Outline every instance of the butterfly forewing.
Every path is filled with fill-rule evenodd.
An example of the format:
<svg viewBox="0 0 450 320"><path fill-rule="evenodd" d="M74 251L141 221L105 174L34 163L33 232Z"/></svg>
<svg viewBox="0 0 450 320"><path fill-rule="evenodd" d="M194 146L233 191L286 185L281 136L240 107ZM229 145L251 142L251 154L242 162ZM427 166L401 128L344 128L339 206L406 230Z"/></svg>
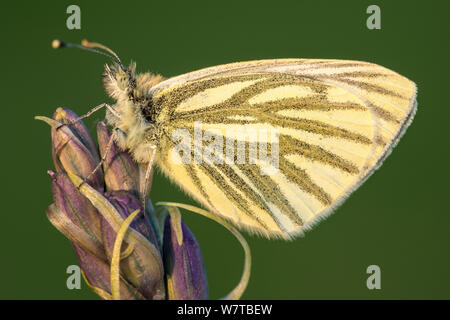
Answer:
<svg viewBox="0 0 450 320"><path fill-rule="evenodd" d="M159 111L159 123L165 123L164 134L160 141L158 164L167 175L211 211L228 219L241 227L270 236L290 237L297 234L328 213L368 177L385 156L411 119L415 108L415 85L405 78L385 68L364 62L329 60L289 60L257 61L219 66L198 71L164 81L154 88L154 105ZM260 155L261 146L265 147L267 158L276 161L276 170L265 171L268 166L274 169L273 163L251 161ZM191 138L180 142L180 131ZM211 156L204 159L205 152Z"/></svg>

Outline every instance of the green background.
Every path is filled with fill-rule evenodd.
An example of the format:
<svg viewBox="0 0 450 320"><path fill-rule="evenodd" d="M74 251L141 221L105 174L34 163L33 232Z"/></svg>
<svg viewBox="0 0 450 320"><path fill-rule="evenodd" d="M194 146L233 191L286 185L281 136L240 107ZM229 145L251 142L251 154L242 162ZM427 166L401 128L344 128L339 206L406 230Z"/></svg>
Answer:
<svg viewBox="0 0 450 320"><path fill-rule="evenodd" d="M1 139L3 146L1 157L0 299L98 299L83 282L81 291L66 289L66 266L77 263L70 243L46 220L45 209L52 201L50 189L51 182L45 170L53 167L50 149L50 130L46 124L33 120L34 115L51 115L58 106L68 107L80 114L103 102L111 102L102 89L101 75L106 58L77 50L52 51L50 43L55 38L78 43L85 38L107 44L127 63L132 59L136 61L138 70L158 72L168 77L209 66L231 62L268 58L332 58L371 61L396 71L417 82L419 107L416 117L403 139L381 168L331 216L301 238L290 242L269 240L246 235L253 252L252 275L244 299L450 299L450 273L448 181L450 109L448 103L449 37L448 1L237 1L127 1L114 3L103 1L1 2ZM243 253L236 240L220 226L200 216L185 213L184 218L201 244L208 274L211 298L216 299L226 294L239 279L243 261ZM168 200L194 204L191 200L161 176L156 175L152 192L152 201ZM371 3L381 6L382 30L366 29L366 9ZM70 3L81 6L81 30L68 31L66 8ZM373 263L381 268L381 290L368 290L366 268ZM104 114L99 112L86 122L91 131Z"/></svg>

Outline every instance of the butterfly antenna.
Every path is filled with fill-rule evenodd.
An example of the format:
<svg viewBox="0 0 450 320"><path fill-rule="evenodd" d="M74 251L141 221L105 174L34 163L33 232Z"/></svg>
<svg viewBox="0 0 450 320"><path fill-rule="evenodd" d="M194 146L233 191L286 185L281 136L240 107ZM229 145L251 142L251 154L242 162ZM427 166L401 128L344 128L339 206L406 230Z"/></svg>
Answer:
<svg viewBox="0 0 450 320"><path fill-rule="evenodd" d="M92 43L86 40L83 40L81 45L72 43L68 43L58 40L53 40L52 45L53 48L56 49L67 47L68 48L77 48L95 53L103 55L109 58L115 62L120 66L123 71L127 72L127 70L122 64L120 59L117 54L107 47L103 45L96 43ZM94 48L99 48L108 52L108 53L103 52Z"/></svg>

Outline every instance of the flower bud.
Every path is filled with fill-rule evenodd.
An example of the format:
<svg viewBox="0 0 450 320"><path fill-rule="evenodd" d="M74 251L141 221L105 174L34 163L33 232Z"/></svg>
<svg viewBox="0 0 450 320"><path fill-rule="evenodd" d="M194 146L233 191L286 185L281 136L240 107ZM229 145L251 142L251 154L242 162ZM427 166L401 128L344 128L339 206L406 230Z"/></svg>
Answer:
<svg viewBox="0 0 450 320"><path fill-rule="evenodd" d="M97 147L84 123L81 121L76 121L79 116L69 109L63 108L58 108L53 115L53 119L60 122L65 124L69 123L73 133L79 138L81 142L85 145L95 158L97 160L99 160L98 148Z"/></svg>
<svg viewBox="0 0 450 320"><path fill-rule="evenodd" d="M123 219L125 219L133 212L138 209L141 213L132 221L130 227L141 234L157 249L158 247L157 239L149 220L147 216L142 213L142 208L140 203L136 196L127 191L113 191L105 194L105 198L112 204ZM163 274L152 274L152 270L155 270L154 266L145 266L145 259L136 259L135 252L132 252L130 257L124 257L120 265L122 273L132 282L143 295L149 299L155 299L155 288L152 279L158 278L163 279ZM115 241L117 233L104 218L102 224L103 241L108 259L111 261ZM127 244L132 246L134 244ZM140 245L138 243L134 245Z"/></svg>
<svg viewBox="0 0 450 320"><path fill-rule="evenodd" d="M178 209L174 207L169 207L170 215L166 218L164 231L163 250L163 256L167 282L167 287L168 299L175 300L199 300L208 298L208 287L206 273L199 245L192 233L183 221Z"/></svg>
<svg viewBox="0 0 450 320"><path fill-rule="evenodd" d="M91 253L74 244L73 246L81 267L88 282L91 287L100 297L106 300L112 299L110 292L111 292L110 271L110 267L107 263ZM124 300L145 300L145 297L127 281L123 277L120 280L120 297Z"/></svg>
<svg viewBox="0 0 450 320"><path fill-rule="evenodd" d="M85 248L94 246L101 249L96 249L95 252L98 256L105 258L105 254L102 244L101 222L102 218L89 200L85 198L73 184L65 173L56 173L49 170L49 173L52 179L52 191L54 202L59 211L49 217L51 222L59 229L60 226L66 229L65 235L70 230L78 231L79 239L70 239L72 240ZM83 242L80 241L82 236Z"/></svg>
<svg viewBox="0 0 450 320"><path fill-rule="evenodd" d="M153 208L151 201L147 200L147 208L142 208L143 197L140 193L146 166L137 164L129 153L118 148L114 141L108 150L111 134L104 123L99 123L97 127L99 146L102 156L107 152L103 168L91 174L100 162L97 148L85 126L72 111L60 108L55 113L53 119L38 116L37 119L44 121L52 126L52 151L56 172L49 171L52 181L53 204L47 208L47 215L52 224L71 241L87 282L94 292L104 299L208 299L208 287L205 268L199 246L195 238L183 221L177 208L169 207L170 216L165 218L165 212L157 213Z"/></svg>
<svg viewBox="0 0 450 320"><path fill-rule="evenodd" d="M106 150L111 137L111 134L104 122L99 122L97 126L97 133L100 152L102 157L108 152L103 166L104 170L104 177L107 191L111 191L124 190L132 192L137 196L139 196L139 171L138 166L134 161L129 153L119 149L115 142L114 142L109 150Z"/></svg>
<svg viewBox="0 0 450 320"><path fill-rule="evenodd" d="M58 172L71 172L83 178L87 178L91 174L87 181L93 187L98 190L103 191L104 187L103 176L101 168L97 170L93 175L92 173L99 162L99 158L97 150L93 141L84 125L80 120L72 124L60 126L52 126L51 134L52 138L52 153L55 167ZM77 118L76 114L66 109L58 108L53 116L60 124L69 123Z"/></svg>
<svg viewBox="0 0 450 320"><path fill-rule="evenodd" d="M105 197L116 209L122 217L125 220L130 214L136 210L140 210L142 213L142 207L140 202L137 197L133 194L129 192L125 191L114 191L105 193ZM147 214L140 214L135 218L131 224L131 227L140 233L148 240L157 247L158 247L157 237L156 236ZM109 241L105 242L105 246L106 245ZM105 231L103 228L103 232ZM111 248L112 250L112 243Z"/></svg>
<svg viewBox="0 0 450 320"><path fill-rule="evenodd" d="M129 282L147 299L165 299L164 276L164 272L162 260L159 249L147 239L144 235L132 228L129 228L123 246L127 254L120 258L120 270L128 282ZM128 216L131 211L126 207L123 211L120 205L118 206L119 210L106 198L88 184L81 184L80 191L96 208L105 221L103 225L103 242L106 252L111 252L111 240L115 238L121 226L124 222L122 215ZM69 177L74 185L79 185L81 181L80 177L68 173ZM111 264L111 255L108 260ZM126 201L121 200L122 204ZM106 229L110 226L111 230Z"/></svg>

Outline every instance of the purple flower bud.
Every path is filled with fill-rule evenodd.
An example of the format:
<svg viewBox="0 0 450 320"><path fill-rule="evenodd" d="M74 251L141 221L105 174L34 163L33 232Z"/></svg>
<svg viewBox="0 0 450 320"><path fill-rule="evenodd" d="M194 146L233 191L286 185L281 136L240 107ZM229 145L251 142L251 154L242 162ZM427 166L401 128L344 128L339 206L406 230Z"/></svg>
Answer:
<svg viewBox="0 0 450 320"><path fill-rule="evenodd" d="M142 207L140 202L136 196L129 192L125 191L113 191L105 194L105 196L113 205L121 215L124 220L133 212L138 209L142 212ZM152 226L148 217L146 214L139 214L133 221L131 224L131 227L143 235L154 245L158 247L157 237L156 236ZM113 242L111 243L112 238L115 238L115 234L113 237L105 237L105 229L112 231L109 224L106 229L103 225L103 237L105 241L106 250L109 251L109 244L112 251L113 246Z"/></svg>
<svg viewBox="0 0 450 320"><path fill-rule="evenodd" d="M58 108L53 115L53 119L63 123L71 123L72 121L71 127L72 131L80 140L89 150L95 158L96 160L100 160L96 143L93 140L89 132L86 127L82 121L75 121L79 116L69 109L63 108Z"/></svg>
<svg viewBox="0 0 450 320"><path fill-rule="evenodd" d="M164 276L164 272L161 254L158 248L147 239L145 235L130 227L126 232L121 252L120 265L120 272L128 282L132 284L146 299L165 299ZM111 244L115 241L118 233L125 220L121 215L128 216L131 211L127 208L120 207L126 203L132 204L132 201L123 199L124 194L119 193L115 198L117 209L114 204L93 188L87 184L82 184L79 191L93 204L104 219L104 224L102 221L103 237L103 244L106 252L110 252L109 257L107 253L108 265L112 262ZM75 186L81 182L81 178L75 175L68 174ZM133 206L140 206L135 199ZM122 193L128 193L128 196L133 197L131 193L124 191Z"/></svg>
<svg viewBox="0 0 450 320"><path fill-rule="evenodd" d="M102 218L98 212L88 199L85 198L73 184L65 173L56 173L52 171L48 171L52 179L52 193L55 204L60 211L75 225L86 234L90 241L96 244L101 244L102 242L101 222Z"/></svg>
<svg viewBox="0 0 450 320"><path fill-rule="evenodd" d="M145 260L136 258L134 251L129 258L124 258L121 264L121 270L127 279L133 279L133 284L137 287L138 291L148 299L156 299L155 292L154 282L150 280L164 276L152 274L154 267L145 265ZM138 208L142 213L142 208L140 203L136 196L127 191L113 191L105 194L105 198L115 207L123 219L125 219ZM146 215L140 213L129 226L141 234L158 249L157 239L149 220ZM103 243L109 260L111 260L115 239L116 241L116 233L107 221L103 218L102 223ZM139 246L139 243L134 244Z"/></svg>
<svg viewBox="0 0 450 320"><path fill-rule="evenodd" d="M163 257L166 275L166 282L168 299L173 300L197 300L208 299L208 287L206 273L199 245L192 233L183 221L177 209L173 208L169 208L171 214L166 218L164 231L163 250Z"/></svg>
<svg viewBox="0 0 450 320"><path fill-rule="evenodd" d="M138 196L139 194L139 171L138 166L134 161L129 153L119 149L115 142L114 142L108 152L103 166L104 170L104 176L107 191L111 191L124 190L132 192ZM104 123L100 122L97 126L97 132L99 147L102 157L103 157L107 150L107 146L111 136L110 132Z"/></svg>
<svg viewBox="0 0 450 320"><path fill-rule="evenodd" d="M57 172L71 172L83 178L87 178L94 170L99 162L99 157L96 149L95 144L82 123L79 121L71 125L58 127L52 127L51 133L52 139L52 154ZM54 115L54 119L62 123L68 123L78 117L72 112L66 109L58 108ZM96 189L102 191L104 188L103 174L101 168L90 176L87 182Z"/></svg>
<svg viewBox="0 0 450 320"><path fill-rule="evenodd" d="M95 288L96 293L104 299L111 299L110 292L111 292L110 271L110 267L107 263L88 251L74 244L73 246L81 267L90 285ZM127 281L123 277L120 280L120 295L122 300L145 300L145 297Z"/></svg>
<svg viewBox="0 0 450 320"><path fill-rule="evenodd" d="M170 206L171 216L166 218L164 226L164 215L157 215L149 199L147 210L143 210L139 192L144 167L137 164L128 152L122 151L114 142L103 163L104 175L102 170L93 171L99 163L99 157L96 145L81 121L73 122L79 117L70 110L58 108L53 119L38 117L52 126L52 152L57 172L49 171L52 181L52 190L54 202L47 208L47 215L52 224L71 241L82 269L90 286L102 298L111 300L113 290L114 298L129 299L208 299L208 288L205 270L199 246L195 238L182 220L178 210ZM101 155L105 154L111 135L104 123L99 123L97 131ZM161 241L163 241L163 257L161 250ZM61 122L71 124L60 126ZM86 183L81 183L89 176ZM105 185L108 192L104 193ZM167 291L165 284L167 279Z"/></svg>

